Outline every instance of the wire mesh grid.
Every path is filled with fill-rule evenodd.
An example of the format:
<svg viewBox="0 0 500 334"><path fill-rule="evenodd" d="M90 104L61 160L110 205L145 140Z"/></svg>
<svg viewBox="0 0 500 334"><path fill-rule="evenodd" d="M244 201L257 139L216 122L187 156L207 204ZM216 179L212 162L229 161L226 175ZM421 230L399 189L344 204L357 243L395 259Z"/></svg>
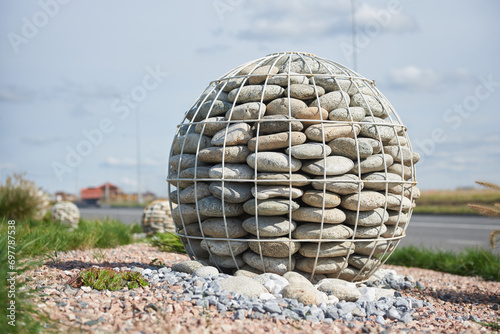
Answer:
<svg viewBox="0 0 500 334"><path fill-rule="evenodd" d="M171 210L169 201L165 199L157 199L148 204L145 208L142 215L141 219L141 223L142 229L144 233L149 234L169 232L175 232L175 226L171 216Z"/></svg>
<svg viewBox="0 0 500 334"><path fill-rule="evenodd" d="M339 278L350 281L365 281L391 254L405 235L419 190L416 186L415 164L420 158L412 150L407 131L393 107L375 86L374 82L337 63L308 53L286 52L274 54L240 65L209 85L187 112L175 135L170 154L168 179L170 198L173 219L179 236L191 258L208 261L226 273L242 269L280 274L293 270L300 272L312 280L319 277Z"/></svg>

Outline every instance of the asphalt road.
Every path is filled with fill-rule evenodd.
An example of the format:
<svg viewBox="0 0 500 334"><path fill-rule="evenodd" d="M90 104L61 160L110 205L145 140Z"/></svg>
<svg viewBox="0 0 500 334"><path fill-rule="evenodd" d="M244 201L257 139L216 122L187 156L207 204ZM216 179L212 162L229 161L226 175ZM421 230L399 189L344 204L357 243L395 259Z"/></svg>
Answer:
<svg viewBox="0 0 500 334"><path fill-rule="evenodd" d="M492 219L487 217L467 215L440 215L414 214L411 219L409 226L406 232L406 237L400 242L400 246L407 246L411 245L422 246L429 248L458 251L466 247L480 246L489 247L489 235L493 229L500 229L500 219ZM139 208L80 208L82 218L87 219L102 219L107 217L119 220L127 224L139 223L140 221L143 209ZM498 247L495 252L500 254L500 250Z"/></svg>

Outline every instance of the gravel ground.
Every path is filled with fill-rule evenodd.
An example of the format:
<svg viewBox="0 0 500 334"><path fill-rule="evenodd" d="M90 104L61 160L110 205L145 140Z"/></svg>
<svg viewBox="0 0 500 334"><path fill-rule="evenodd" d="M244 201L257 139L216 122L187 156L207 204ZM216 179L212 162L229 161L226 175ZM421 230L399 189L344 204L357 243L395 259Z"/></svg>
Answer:
<svg viewBox="0 0 500 334"><path fill-rule="evenodd" d="M412 321L405 323L400 321L387 319L385 326L377 323L374 316L365 321L348 321L336 320L332 323L268 319L258 319L233 320L234 312L219 313L214 305L206 308L187 301L177 302L172 299L175 293L182 293L182 286L171 286L167 289L154 285L127 291L97 291L89 288L73 289L65 283L82 269L94 266L127 269L134 267L148 268L151 261L156 258L167 266L190 259L185 255L161 252L146 244L134 244L106 250L100 253L93 250L58 253L58 262L49 262L24 274L28 285L39 292L36 303L40 309L45 311L57 326L57 331L109 333L119 332L140 333L235 333L322 333L393 333L421 332L430 333L489 333L491 330L472 321L499 322L500 282L484 282L479 278L457 276L429 270L391 266L383 267L394 270L400 275L411 276L422 284L424 288L399 291L404 296L430 302L433 308L425 306L415 310Z"/></svg>

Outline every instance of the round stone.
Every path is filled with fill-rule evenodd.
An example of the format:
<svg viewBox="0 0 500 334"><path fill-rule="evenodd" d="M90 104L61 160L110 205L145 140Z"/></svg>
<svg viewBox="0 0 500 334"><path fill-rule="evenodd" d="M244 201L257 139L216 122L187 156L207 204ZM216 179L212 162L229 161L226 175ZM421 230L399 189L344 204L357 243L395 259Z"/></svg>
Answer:
<svg viewBox="0 0 500 334"><path fill-rule="evenodd" d="M210 163L220 163L223 161L226 163L245 163L248 156L251 152L245 144L240 146L236 146L216 147L209 147L199 151L198 160L203 162Z"/></svg>
<svg viewBox="0 0 500 334"><path fill-rule="evenodd" d="M189 133L189 134L181 136L175 138L173 144L173 150L174 154L178 154L183 153L183 154L190 153L195 154L199 149L203 149L210 146L211 137L206 136L195 133Z"/></svg>
<svg viewBox="0 0 500 334"><path fill-rule="evenodd" d="M301 110L297 112L295 118L300 119L305 128L306 127L307 127L314 124L318 124L322 122L323 121L328 119L328 113L325 109L321 108L321 113L319 107L310 107ZM307 120L312 120L310 121L305 121Z"/></svg>
<svg viewBox="0 0 500 334"><path fill-rule="evenodd" d="M395 174L382 172L373 172L368 174L363 175L364 188L374 190L385 190L387 185L389 190L390 189L402 184L401 183L402 181L401 177Z"/></svg>
<svg viewBox="0 0 500 334"><path fill-rule="evenodd" d="M177 190L171 193L169 197L172 202L177 204L179 203L190 204L194 203L198 200L211 195L208 184L203 182L196 182L196 183L180 191Z"/></svg>
<svg viewBox="0 0 500 334"><path fill-rule="evenodd" d="M381 142L375 139L371 138L361 137L359 137L357 138L359 142L363 142L369 144L372 148L374 154L378 154L381 152L382 144Z"/></svg>
<svg viewBox="0 0 500 334"><path fill-rule="evenodd" d="M210 178L217 179L254 179L255 171L247 165L243 164L224 164L224 168L222 168L222 164L217 164L210 168L209 174Z"/></svg>
<svg viewBox="0 0 500 334"><path fill-rule="evenodd" d="M397 174L395 175L403 176L404 180L408 180L412 178L412 169L399 163L394 163L387 167L387 171L390 173ZM392 162L392 157L388 155L385 155L390 157Z"/></svg>
<svg viewBox="0 0 500 334"><path fill-rule="evenodd" d="M202 120L211 117L222 115L226 113L232 106L232 104L224 101L216 100L210 100L203 102L195 116L195 120Z"/></svg>
<svg viewBox="0 0 500 334"><path fill-rule="evenodd" d="M331 154L331 147L327 146L320 143L304 143L306 144L297 145L286 149L286 154L291 154L294 158L299 159L322 159Z"/></svg>
<svg viewBox="0 0 500 334"><path fill-rule="evenodd" d="M244 203L243 207L246 213L253 215L274 216L283 215L289 213L291 208L292 211L299 209L299 206L296 202L282 199L259 200L251 199ZM257 207L255 206L257 201Z"/></svg>
<svg viewBox="0 0 500 334"><path fill-rule="evenodd" d="M347 241L345 242L333 242L311 243L303 243L299 251L300 254L305 257L315 258L316 256L321 257L336 257L348 255L353 253L355 248L352 242ZM319 252L317 251L319 247Z"/></svg>
<svg viewBox="0 0 500 334"><path fill-rule="evenodd" d="M364 108L360 107L350 107L348 108L339 108L332 110L329 114L329 119L335 121L341 121L352 122L350 121L358 122L362 120L365 116L365 112Z"/></svg>
<svg viewBox="0 0 500 334"><path fill-rule="evenodd" d="M180 173L179 176L181 178L191 179L198 178L196 179L210 178L209 173L211 166L201 166L197 167L193 167L187 168Z"/></svg>
<svg viewBox="0 0 500 334"><path fill-rule="evenodd" d="M296 300L304 305L317 305L326 302L326 298L313 287L306 287L303 285L289 284L282 289L281 293L284 298L288 298Z"/></svg>
<svg viewBox="0 0 500 334"><path fill-rule="evenodd" d="M224 201L228 203L242 203L252 198L251 187L252 189L252 183L236 182L224 182L224 186L221 182L212 182L209 187L209 191L216 197L221 199L224 198Z"/></svg>
<svg viewBox="0 0 500 334"><path fill-rule="evenodd" d="M385 165L389 169L393 162L393 158L387 154L376 154L361 160L359 165L360 171L358 169L358 162L356 161L354 162L354 166L350 172L357 174L361 171L361 174L369 173L370 172L381 171L385 170Z"/></svg>
<svg viewBox="0 0 500 334"><path fill-rule="evenodd" d="M229 92L228 97L229 102L235 102L237 99L237 103L256 102L264 102L272 100L282 96L285 91L283 88L277 85L248 85L233 90Z"/></svg>
<svg viewBox="0 0 500 334"><path fill-rule="evenodd" d="M222 145L231 146L245 144L253 137L253 132L250 125L246 123L235 123L221 130L214 135L211 140L211 144L214 146L224 146Z"/></svg>
<svg viewBox="0 0 500 334"><path fill-rule="evenodd" d="M404 210L408 210L413 207L412 201L406 197L401 198L401 194L394 194L388 193L387 196L387 207L388 209L399 210L399 209Z"/></svg>
<svg viewBox="0 0 500 334"><path fill-rule="evenodd" d="M199 213L194 204L180 204L172 210L172 218L177 226L188 225L193 223L198 222L198 214L200 214L200 219L205 217L203 214Z"/></svg>
<svg viewBox="0 0 500 334"><path fill-rule="evenodd" d="M303 195L303 191L298 188L294 188L283 186L266 186L262 185L255 188L254 186L251 190L252 195L259 200L263 200L271 198L280 197L290 198L295 199L300 197Z"/></svg>
<svg viewBox="0 0 500 334"><path fill-rule="evenodd" d="M386 240L378 240L376 241L369 241L365 242L357 241L355 244L355 253L371 256L369 255L377 255L386 252L390 252L395 247L390 241Z"/></svg>
<svg viewBox="0 0 500 334"><path fill-rule="evenodd" d="M385 202L385 196L378 192L372 191L362 191L358 193L343 196L341 203L341 206L346 209L354 211L357 211L359 201L359 211L367 211L375 209L384 206Z"/></svg>
<svg viewBox="0 0 500 334"><path fill-rule="evenodd" d="M289 233L294 231L296 227L296 223L283 216L259 216L257 217L251 217L247 219L243 222L242 227L248 232L254 235L261 237L275 237L289 235Z"/></svg>
<svg viewBox="0 0 500 334"><path fill-rule="evenodd" d="M376 238L380 236L387 231L387 227L383 224L379 226L358 226L355 232L355 237L358 238L363 239L372 238Z"/></svg>
<svg viewBox="0 0 500 334"><path fill-rule="evenodd" d="M243 255L244 260L249 266L267 273L273 273L281 275L289 271L294 270L295 266L295 258L291 256L291 263L288 257L284 258L268 257L260 255L251 251L247 251Z"/></svg>
<svg viewBox="0 0 500 334"><path fill-rule="evenodd" d="M192 168L196 166L202 166L206 165L206 163L198 161L197 162L196 155L192 154L178 154L180 155L175 155L170 158L169 163L173 170L178 171L183 171L183 170L188 168Z"/></svg>
<svg viewBox="0 0 500 334"><path fill-rule="evenodd" d="M366 115L378 117L383 118L388 118L388 113L387 108L381 103L377 97L376 97L359 93L353 95L351 99L351 106L356 107L362 107L366 110Z"/></svg>
<svg viewBox="0 0 500 334"><path fill-rule="evenodd" d="M301 243L296 241L292 241L286 237L280 238L261 238L262 241L250 241L249 246L252 251L258 254L262 254L264 256L278 258L284 258L289 256L289 254L294 254L300 249Z"/></svg>
<svg viewBox="0 0 500 334"><path fill-rule="evenodd" d="M219 272L220 271L216 268L212 266L205 266L195 270L192 275L194 276L192 277L209 277L218 276Z"/></svg>
<svg viewBox="0 0 500 334"><path fill-rule="evenodd" d="M302 201L307 204L314 207L323 208L323 207L328 208L332 208L336 207L340 204L341 200L340 196L336 194L328 192L329 191L324 192L320 190L307 190L302 197Z"/></svg>
<svg viewBox="0 0 500 334"><path fill-rule="evenodd" d="M195 125L195 132L201 134L212 137L214 135L219 131L223 129L227 126L228 123L226 118L222 116L218 116L214 117L211 117L206 119Z"/></svg>
<svg viewBox="0 0 500 334"><path fill-rule="evenodd" d="M340 176L328 177L323 181L312 181L313 188L318 190L323 191L323 186L327 190L338 194L345 195L359 192L363 188L363 184L357 176L352 174L345 174ZM324 179L321 177L317 177L316 179Z"/></svg>
<svg viewBox="0 0 500 334"><path fill-rule="evenodd" d="M302 100L307 100L320 97L324 95L325 91L323 87L319 86L315 86L306 84L291 84L289 87L289 96L292 98L296 98ZM296 117L299 118L301 117Z"/></svg>
<svg viewBox="0 0 500 334"><path fill-rule="evenodd" d="M386 231L381 234L382 237L387 238L398 237L402 236L404 232L403 228L402 228L399 226L391 225L393 226L387 226L387 227Z"/></svg>
<svg viewBox="0 0 500 334"><path fill-rule="evenodd" d="M392 156L395 162L402 163L402 161L405 166L410 166L418 161L419 160L415 161L413 159L413 153L408 147L390 146L384 146L384 152Z"/></svg>
<svg viewBox="0 0 500 334"><path fill-rule="evenodd" d="M253 152L256 151L257 139L258 137L258 145L257 150L260 151L275 150L291 146L302 144L306 141L306 137L304 133L300 132L293 131L291 132L284 132L261 136L252 138L248 141L248 146L249 150Z"/></svg>
<svg viewBox="0 0 500 334"><path fill-rule="evenodd" d="M361 122L361 128L359 133L363 136L372 138L377 140L381 140L382 142L386 142L390 140L397 135L397 129L398 125L393 125L390 121L382 119L377 117L373 117L369 116L364 118ZM377 124L381 122L383 124ZM380 133L380 139L378 138ZM382 125L387 124L389 125Z"/></svg>
<svg viewBox="0 0 500 334"><path fill-rule="evenodd" d="M388 217L389 215L387 222L384 223L387 225L400 225L405 224L409 222L409 218L408 213L398 211L394 210L388 210Z"/></svg>
<svg viewBox="0 0 500 334"><path fill-rule="evenodd" d="M322 225L317 223L307 223L298 226L295 230L292 235L294 239L320 239L324 240L335 239L347 239L353 235L353 230L349 227L345 225L341 224L335 225L331 224L327 225L323 225L323 229L321 229Z"/></svg>
<svg viewBox="0 0 500 334"><path fill-rule="evenodd" d="M305 131L307 138L313 141L320 142L328 142L334 139L342 137L349 137L353 138L355 133L359 134L360 130L360 126L357 124L350 125L340 124L324 123L326 124L314 124L308 127Z"/></svg>
<svg viewBox="0 0 500 334"><path fill-rule="evenodd" d="M291 158L287 155L283 153L275 152L259 152L250 154L247 159L247 163L251 168L255 169L260 172L289 172L290 170L293 172L298 171L302 166L301 161L292 157Z"/></svg>
<svg viewBox="0 0 500 334"><path fill-rule="evenodd" d="M354 162L350 159L345 157L339 156L329 156L324 159L320 159L308 161L304 162L302 166L302 171L315 175L338 175L343 174L351 170L354 166ZM326 164L326 169L324 168Z"/></svg>
<svg viewBox="0 0 500 334"><path fill-rule="evenodd" d="M232 256L217 255L212 253L210 257L210 261L216 265L220 267L227 268L239 268L245 265L242 255Z"/></svg>
<svg viewBox="0 0 500 334"><path fill-rule="evenodd" d="M203 221L201 225L204 234L210 237L219 238L228 238L230 239L241 238L247 235L249 233L243 228L241 219L235 218L210 218Z"/></svg>
<svg viewBox="0 0 500 334"><path fill-rule="evenodd" d="M389 214L382 208L378 208L368 211L360 211L358 216L357 211L344 210L346 217L345 223L351 225L355 225L368 227L373 226L379 226L384 223L389 219Z"/></svg>
<svg viewBox="0 0 500 334"><path fill-rule="evenodd" d="M235 256L240 254L247 250L249 246L248 242L242 241L234 241L212 240L202 240L200 245L204 249L208 251L212 254L227 256L235 255Z"/></svg>
<svg viewBox="0 0 500 334"><path fill-rule="evenodd" d="M266 110L266 106L264 103L256 102L250 102L236 106L227 112L225 118L229 120L253 120L260 119L265 114Z"/></svg>
<svg viewBox="0 0 500 334"><path fill-rule="evenodd" d="M229 292L233 292L242 295L244 295L250 298L259 298L260 295L264 293L268 293L267 289L261 284L255 280L249 277L243 276L231 276L220 281L221 288Z"/></svg>
<svg viewBox="0 0 500 334"><path fill-rule="evenodd" d="M266 114L269 115L285 115L293 117L296 117L297 112L303 109L307 108L307 104L299 99L292 98L288 98L279 98L274 100L267 105L267 109Z"/></svg>
<svg viewBox="0 0 500 334"><path fill-rule="evenodd" d="M339 271L345 267L345 257L328 257L323 258L301 258L296 261L296 268L303 271L308 273L323 274L331 274L341 272Z"/></svg>
<svg viewBox="0 0 500 334"><path fill-rule="evenodd" d="M325 209L313 207L305 207L303 206L292 212L292 219L297 220L295 221L314 222L321 223L322 221L326 224L337 224L341 223L346 219L345 215L343 211L335 208L331 209Z"/></svg>
<svg viewBox="0 0 500 334"><path fill-rule="evenodd" d="M214 196L210 196L202 199L198 201L198 209L201 214L208 217L224 217L222 216L231 217L235 217L240 215L244 213L243 205L239 204L225 202L223 205L222 200Z"/></svg>
<svg viewBox="0 0 500 334"><path fill-rule="evenodd" d="M267 134L283 132L290 131L302 131L303 127L302 123L287 115L269 115L264 117L254 126L254 130L260 135L263 134Z"/></svg>
<svg viewBox="0 0 500 334"><path fill-rule="evenodd" d="M324 95L313 101L310 105L310 107L320 107L325 109L329 112L337 108L348 107L350 102L350 98L348 94L344 92L338 91L334 91Z"/></svg>
<svg viewBox="0 0 500 334"><path fill-rule="evenodd" d="M174 271L181 272L189 274L191 274L196 270L205 266L201 263L202 262L189 260L190 261L184 261L176 263L172 265L172 270Z"/></svg>
<svg viewBox="0 0 500 334"><path fill-rule="evenodd" d="M297 174L275 173L259 173L257 176L258 184L267 185L281 185L288 186L290 185L299 187L307 185L311 183L308 177L301 174Z"/></svg>
<svg viewBox="0 0 500 334"><path fill-rule="evenodd" d="M379 265L380 261L378 258L374 257L370 257L362 255L358 255L354 254L349 257L348 262L351 265L356 268L360 269L364 268L366 270L370 270Z"/></svg>
<svg viewBox="0 0 500 334"><path fill-rule="evenodd" d="M334 155L339 155L344 156L356 161L360 158L366 158L373 154L373 150L372 146L368 143L350 138L343 137L335 139L328 143L328 145L331 149Z"/></svg>
<svg viewBox="0 0 500 334"><path fill-rule="evenodd" d="M277 74L279 70L276 66L269 65L265 65L260 67L259 67L249 73L250 75L248 81L250 85L254 85L262 83L266 80L267 76L270 75Z"/></svg>

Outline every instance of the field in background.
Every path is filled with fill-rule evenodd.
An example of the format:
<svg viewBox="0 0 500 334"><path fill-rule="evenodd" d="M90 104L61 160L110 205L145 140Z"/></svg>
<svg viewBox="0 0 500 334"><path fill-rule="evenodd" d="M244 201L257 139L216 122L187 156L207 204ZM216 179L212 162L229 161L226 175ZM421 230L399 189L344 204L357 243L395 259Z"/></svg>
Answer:
<svg viewBox="0 0 500 334"><path fill-rule="evenodd" d="M469 208L466 204L482 204L491 205L500 202L500 194L498 191L477 189L461 189L459 190L427 190L421 192L421 196L417 201L417 205L414 211L416 213L443 214L478 214L477 212Z"/></svg>

